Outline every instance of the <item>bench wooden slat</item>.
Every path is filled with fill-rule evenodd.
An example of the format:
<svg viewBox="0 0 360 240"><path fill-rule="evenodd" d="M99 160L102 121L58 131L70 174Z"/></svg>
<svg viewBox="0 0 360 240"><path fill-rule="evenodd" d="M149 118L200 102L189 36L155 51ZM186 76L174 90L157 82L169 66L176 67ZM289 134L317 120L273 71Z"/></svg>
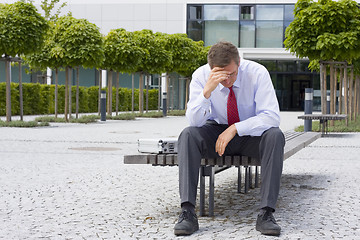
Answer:
<svg viewBox="0 0 360 240"><path fill-rule="evenodd" d="M298 119L311 120L343 120L347 118L347 115L345 114L307 114L299 116L298 115Z"/></svg>
<svg viewBox="0 0 360 240"><path fill-rule="evenodd" d="M319 133L315 132L306 132L308 133L304 134L297 136L297 137L286 142L284 149L284 160L290 157L300 150L308 145L317 139L321 136Z"/></svg>

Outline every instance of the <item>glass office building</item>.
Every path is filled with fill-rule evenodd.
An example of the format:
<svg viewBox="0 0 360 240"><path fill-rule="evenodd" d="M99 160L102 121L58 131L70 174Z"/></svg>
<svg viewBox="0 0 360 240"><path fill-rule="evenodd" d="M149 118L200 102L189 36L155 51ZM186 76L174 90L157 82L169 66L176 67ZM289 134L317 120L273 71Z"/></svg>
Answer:
<svg viewBox="0 0 360 240"><path fill-rule="evenodd" d="M289 54L287 57L278 58L277 49L284 49L283 43L285 39L285 30L294 18L293 12L294 8L294 4L187 4L187 35L194 40L203 40L206 46L212 45L221 40L229 41L239 47L240 54L247 59L253 60L262 64L269 70L277 95L281 110L303 110L304 96L305 88L312 87L319 89L319 78L318 73L310 72L307 66L309 62L306 60L300 60L295 58ZM251 54L243 55L254 50L257 54ZM269 49L273 49L271 54L265 54ZM316 104L315 109L319 108Z"/></svg>

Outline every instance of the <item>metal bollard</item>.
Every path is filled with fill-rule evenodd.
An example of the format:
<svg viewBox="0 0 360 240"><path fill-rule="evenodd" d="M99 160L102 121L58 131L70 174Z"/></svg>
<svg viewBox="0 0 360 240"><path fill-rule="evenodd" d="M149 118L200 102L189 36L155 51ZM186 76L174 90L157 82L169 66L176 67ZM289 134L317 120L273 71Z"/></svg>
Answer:
<svg viewBox="0 0 360 240"><path fill-rule="evenodd" d="M165 92L163 92L163 115L164 117L167 116L167 93Z"/></svg>
<svg viewBox="0 0 360 240"><path fill-rule="evenodd" d="M313 88L305 88L305 96L304 113L307 114L312 114L313 108ZM310 119L308 120L304 120L304 132L307 132L312 131L312 120Z"/></svg>
<svg viewBox="0 0 360 240"><path fill-rule="evenodd" d="M327 95L326 109L326 113L329 114L330 114L330 92L328 92Z"/></svg>
<svg viewBox="0 0 360 240"><path fill-rule="evenodd" d="M106 91L104 90L101 91L100 107L101 117L101 121L106 121Z"/></svg>

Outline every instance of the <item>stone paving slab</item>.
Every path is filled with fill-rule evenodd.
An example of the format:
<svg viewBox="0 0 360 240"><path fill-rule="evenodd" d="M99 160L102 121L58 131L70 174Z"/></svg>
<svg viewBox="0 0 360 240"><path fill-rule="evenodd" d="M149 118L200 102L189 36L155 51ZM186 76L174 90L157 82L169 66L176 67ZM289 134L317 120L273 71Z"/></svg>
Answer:
<svg viewBox="0 0 360 240"><path fill-rule="evenodd" d="M123 165L123 155L137 152L136 140L140 138L177 136L187 124L183 117L169 117L162 119L138 119L134 121L111 121L86 125L57 123L45 128L24 129L20 128L0 128L0 239L176 239L182 239L173 235L173 227L179 214L178 171L177 167L154 167L147 165ZM332 134L320 139L285 161L280 196L275 216L282 228L282 233L279 239L360 239L360 181L357 176L360 168L360 134ZM273 239L273 237L262 236L254 229L259 199L259 189L251 189L248 194L237 194L237 168L232 168L217 175L215 181L215 217L199 217L200 230L190 237L184 239ZM291 113L283 117L283 122L291 122L295 114Z"/></svg>

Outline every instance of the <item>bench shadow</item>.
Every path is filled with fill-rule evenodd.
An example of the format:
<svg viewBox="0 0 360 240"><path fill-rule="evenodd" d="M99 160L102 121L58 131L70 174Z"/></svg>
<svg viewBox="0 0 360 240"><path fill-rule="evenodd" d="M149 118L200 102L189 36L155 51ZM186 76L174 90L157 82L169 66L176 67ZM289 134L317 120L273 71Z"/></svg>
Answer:
<svg viewBox="0 0 360 240"><path fill-rule="evenodd" d="M294 228L294 222L299 223L296 227L300 232L303 229L309 229L307 222L303 220L305 212L311 213L313 209L318 207L312 203L322 200L324 195L332 181L336 181L331 175L298 174L283 174L282 176L280 193L275 214L276 219L283 229L285 233L289 227ZM216 228L219 223L233 224L238 228L244 228L247 232L249 228L255 231L256 218L258 213L258 208L260 201L260 187L250 189L248 193L237 193L237 177L232 177L229 179L223 179L217 182L215 189L215 203L214 217L205 216L199 218L201 223L201 218L214 223L209 223L210 227L202 231L213 231L212 227ZM242 190L245 188L242 185ZM207 197L208 192L205 192ZM311 226L315 228L318 226ZM206 208L206 214L208 209Z"/></svg>
<svg viewBox="0 0 360 240"><path fill-rule="evenodd" d="M356 136L355 134L347 133L327 133L329 134L324 134L320 137L325 138L355 138Z"/></svg>

